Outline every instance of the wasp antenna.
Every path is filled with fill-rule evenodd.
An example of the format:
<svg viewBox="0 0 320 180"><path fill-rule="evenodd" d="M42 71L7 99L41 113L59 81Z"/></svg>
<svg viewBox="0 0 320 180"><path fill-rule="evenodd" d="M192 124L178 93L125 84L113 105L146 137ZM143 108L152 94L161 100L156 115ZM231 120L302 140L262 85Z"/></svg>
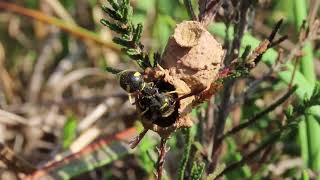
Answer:
<svg viewBox="0 0 320 180"><path fill-rule="evenodd" d="M105 69L106 71L111 73L114 74L118 74L124 70L122 70L110 67L106 66L108 67L105 67Z"/></svg>

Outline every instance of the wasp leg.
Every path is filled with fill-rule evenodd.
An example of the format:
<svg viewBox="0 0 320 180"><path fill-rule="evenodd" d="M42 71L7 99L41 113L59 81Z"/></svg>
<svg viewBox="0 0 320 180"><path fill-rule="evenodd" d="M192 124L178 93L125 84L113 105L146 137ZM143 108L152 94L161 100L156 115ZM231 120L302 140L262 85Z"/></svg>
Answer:
<svg viewBox="0 0 320 180"><path fill-rule="evenodd" d="M132 98L133 94L131 92L130 94L129 92L128 97L130 104L134 105L135 103L133 100L133 96Z"/></svg>
<svg viewBox="0 0 320 180"><path fill-rule="evenodd" d="M158 67L161 71L165 71L165 69L158 64L157 65L157 69Z"/></svg>
<svg viewBox="0 0 320 180"><path fill-rule="evenodd" d="M173 91L166 92L166 94L184 94L184 92L175 90Z"/></svg>
<svg viewBox="0 0 320 180"><path fill-rule="evenodd" d="M148 82L147 84L149 85L147 86L154 87L154 82Z"/></svg>
<svg viewBox="0 0 320 180"><path fill-rule="evenodd" d="M161 111L169 105L168 102L165 102L160 108Z"/></svg>
<svg viewBox="0 0 320 180"><path fill-rule="evenodd" d="M149 112L149 108L148 108L141 113L140 114L142 117L148 110Z"/></svg>

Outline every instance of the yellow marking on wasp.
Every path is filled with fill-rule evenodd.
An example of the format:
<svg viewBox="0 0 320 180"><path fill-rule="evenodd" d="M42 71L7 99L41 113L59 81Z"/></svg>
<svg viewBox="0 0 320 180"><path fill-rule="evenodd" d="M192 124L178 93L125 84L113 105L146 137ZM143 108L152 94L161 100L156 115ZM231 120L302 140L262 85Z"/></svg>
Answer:
<svg viewBox="0 0 320 180"><path fill-rule="evenodd" d="M146 84L147 83L143 82L142 87L139 89L142 90L145 88Z"/></svg>
<svg viewBox="0 0 320 180"><path fill-rule="evenodd" d="M168 105L167 100L160 108L160 110L162 110Z"/></svg>
<svg viewBox="0 0 320 180"><path fill-rule="evenodd" d="M136 72L135 71L134 76L137 77L141 76L141 73L140 72Z"/></svg>
<svg viewBox="0 0 320 180"><path fill-rule="evenodd" d="M128 96L130 104L134 105L133 104L136 102L133 102L133 98L131 93L129 93Z"/></svg>

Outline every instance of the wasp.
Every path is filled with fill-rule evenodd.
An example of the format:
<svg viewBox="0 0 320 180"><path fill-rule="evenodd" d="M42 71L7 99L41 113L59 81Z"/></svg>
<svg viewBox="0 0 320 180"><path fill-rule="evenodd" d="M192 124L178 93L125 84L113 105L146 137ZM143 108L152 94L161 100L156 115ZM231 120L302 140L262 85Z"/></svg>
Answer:
<svg viewBox="0 0 320 180"><path fill-rule="evenodd" d="M173 91L168 90L164 87L163 82L159 81L153 82L145 82L142 74L137 71L133 71L125 70L117 73L119 81L120 87L129 93L129 99L132 103L132 96L136 97L135 98L135 102L131 104L136 104L137 108L141 111L141 115L145 117L145 118L162 127L166 127L172 125L172 120L171 116L173 116L177 110L177 98Z"/></svg>

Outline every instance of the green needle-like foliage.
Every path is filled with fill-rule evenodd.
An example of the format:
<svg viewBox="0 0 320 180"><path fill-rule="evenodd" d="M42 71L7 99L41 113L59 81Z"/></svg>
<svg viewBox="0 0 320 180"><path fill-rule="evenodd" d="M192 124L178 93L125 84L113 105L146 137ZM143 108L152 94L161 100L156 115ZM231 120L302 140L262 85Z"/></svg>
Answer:
<svg viewBox="0 0 320 180"><path fill-rule="evenodd" d="M311 115L304 116L305 120L306 121L302 121L299 127L299 131L301 151L302 157L304 161L308 166L310 168L315 171L320 171L320 140L319 142L320 134L320 129L319 118ZM314 59L312 43L311 41L306 41L302 49L303 53L303 57L300 60L300 70L304 77L308 82L311 86L315 86L316 78L316 74L314 70L315 65L314 64ZM304 0L293 0L292 3L293 4L294 20L297 32L299 32L301 27L304 23L304 21L308 19L308 6L307 8L308 1ZM310 25L314 22L308 22Z"/></svg>
<svg viewBox="0 0 320 180"><path fill-rule="evenodd" d="M143 28L142 24L134 25L131 20L132 18L132 8L130 4L129 0L123 0L119 3L115 0L108 0L111 7L105 6L107 5L102 6L103 11L113 20L111 21L105 19L101 19L101 23L120 35L120 37L113 38L114 42L124 47L122 50L132 59L136 61L141 68L144 69L148 67L152 67L148 54L143 51L143 46L140 41Z"/></svg>
<svg viewBox="0 0 320 180"><path fill-rule="evenodd" d="M200 180L202 176L204 170L205 164L204 162L195 162L197 161L193 162L192 168L191 171L191 175L190 175L192 180Z"/></svg>
<svg viewBox="0 0 320 180"><path fill-rule="evenodd" d="M295 119L293 118L299 116L304 115L308 115L309 111L308 109L314 106L320 105L320 84L316 84L316 85L312 94L311 97L306 97L304 100L294 107L289 107L286 111L285 116L286 114L287 119Z"/></svg>
<svg viewBox="0 0 320 180"><path fill-rule="evenodd" d="M104 69L108 72L112 73L113 74L117 74L123 71L124 70L116 69L111 67L107 67Z"/></svg>
<svg viewBox="0 0 320 180"><path fill-rule="evenodd" d="M183 154L182 159L180 163L179 172L179 180L183 180L187 164L189 159L191 147L193 138L192 137L191 132L191 128L187 128L182 130L185 137L185 148Z"/></svg>

